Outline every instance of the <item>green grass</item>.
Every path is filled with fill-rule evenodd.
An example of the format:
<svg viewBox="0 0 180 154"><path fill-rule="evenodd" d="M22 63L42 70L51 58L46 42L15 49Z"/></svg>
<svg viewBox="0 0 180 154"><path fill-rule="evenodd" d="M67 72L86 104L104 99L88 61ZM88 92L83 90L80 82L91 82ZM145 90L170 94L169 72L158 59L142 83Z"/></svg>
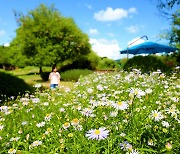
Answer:
<svg viewBox="0 0 180 154"><path fill-rule="evenodd" d="M39 83L46 88L50 87L49 86L49 81L44 82L38 73L39 73L39 68L34 66L28 66L24 68L18 68L14 70L8 71L10 70L6 71L2 69L0 69L1 72L3 72L7 73L12 74L12 75L24 80L26 83L32 85L32 86ZM61 81L61 86L63 86L69 88L73 88L74 82L70 81ZM42 68L44 72L51 72L51 67L44 67Z"/></svg>

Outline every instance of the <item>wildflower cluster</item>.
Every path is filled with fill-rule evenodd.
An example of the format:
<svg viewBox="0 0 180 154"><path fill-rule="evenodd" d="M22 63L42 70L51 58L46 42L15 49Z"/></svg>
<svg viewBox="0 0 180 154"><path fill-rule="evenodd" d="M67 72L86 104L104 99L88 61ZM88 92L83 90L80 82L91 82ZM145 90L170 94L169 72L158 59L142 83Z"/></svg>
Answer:
<svg viewBox="0 0 180 154"><path fill-rule="evenodd" d="M180 105L179 101L180 89L179 80L175 74L169 77L164 74L154 72L150 74L142 74L136 70L132 72L96 73L81 78L75 84L73 89L51 91L49 89L42 92L38 91L33 95L27 94L23 97L9 102L0 107L0 148L2 153L124 153L135 154L152 152L153 153L164 153L168 152L179 153L180 141L179 130L180 126L179 111ZM41 85L36 85L37 89Z"/></svg>

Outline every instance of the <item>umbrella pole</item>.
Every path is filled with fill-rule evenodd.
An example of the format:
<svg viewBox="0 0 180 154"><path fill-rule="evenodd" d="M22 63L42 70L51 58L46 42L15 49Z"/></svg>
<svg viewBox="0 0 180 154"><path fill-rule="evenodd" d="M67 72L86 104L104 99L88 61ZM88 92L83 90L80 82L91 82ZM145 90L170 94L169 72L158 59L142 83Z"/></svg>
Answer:
<svg viewBox="0 0 180 154"><path fill-rule="evenodd" d="M127 47L127 60L129 56L129 52Z"/></svg>

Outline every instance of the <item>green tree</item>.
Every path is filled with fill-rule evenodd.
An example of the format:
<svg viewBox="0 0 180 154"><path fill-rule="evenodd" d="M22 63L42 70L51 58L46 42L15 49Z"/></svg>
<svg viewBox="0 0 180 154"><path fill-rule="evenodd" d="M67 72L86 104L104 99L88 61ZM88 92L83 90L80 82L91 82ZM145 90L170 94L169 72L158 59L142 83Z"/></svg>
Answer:
<svg viewBox="0 0 180 154"><path fill-rule="evenodd" d="M18 52L22 52L18 55L24 55L28 58L28 62L32 65L38 66L40 67L55 64L69 59L72 60L76 60L79 56L84 55L90 53L90 47L89 40L88 36L79 29L72 18L67 18L62 16L57 9L54 8L54 6L48 7L42 4L34 10L27 12L29 13L25 16L21 14L18 20L19 24L19 28L16 31L16 38L11 42L12 47L12 51Z"/></svg>
<svg viewBox="0 0 180 154"><path fill-rule="evenodd" d="M176 47L180 49L180 9L176 11L174 15L173 13L172 29L171 28L170 39L170 43L175 45Z"/></svg>
<svg viewBox="0 0 180 154"><path fill-rule="evenodd" d="M8 64L10 64L9 53L9 47L1 46L0 47L0 63L3 67Z"/></svg>

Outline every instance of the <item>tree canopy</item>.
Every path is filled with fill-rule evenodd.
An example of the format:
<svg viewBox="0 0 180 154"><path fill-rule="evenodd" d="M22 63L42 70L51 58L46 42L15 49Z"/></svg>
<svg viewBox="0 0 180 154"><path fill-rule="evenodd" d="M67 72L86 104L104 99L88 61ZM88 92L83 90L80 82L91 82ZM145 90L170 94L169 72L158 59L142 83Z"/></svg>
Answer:
<svg viewBox="0 0 180 154"><path fill-rule="evenodd" d="M29 11L27 15L20 15L18 19L19 27L16 31L16 35L15 39L11 43L11 47L12 55L16 57L16 62L23 58L24 62L32 65L39 66L45 66L55 64L63 61L68 59L72 60L76 60L80 55L84 55L89 54L91 50L88 36L79 29L72 18L67 18L62 16L58 10L53 7L55 6L48 7L43 4L42 3L39 7L34 10Z"/></svg>
<svg viewBox="0 0 180 154"><path fill-rule="evenodd" d="M174 8L180 5L180 0L159 0L155 1L157 2L157 7L161 15L165 17L166 18L170 18L171 20L172 16L172 12L173 8Z"/></svg>

